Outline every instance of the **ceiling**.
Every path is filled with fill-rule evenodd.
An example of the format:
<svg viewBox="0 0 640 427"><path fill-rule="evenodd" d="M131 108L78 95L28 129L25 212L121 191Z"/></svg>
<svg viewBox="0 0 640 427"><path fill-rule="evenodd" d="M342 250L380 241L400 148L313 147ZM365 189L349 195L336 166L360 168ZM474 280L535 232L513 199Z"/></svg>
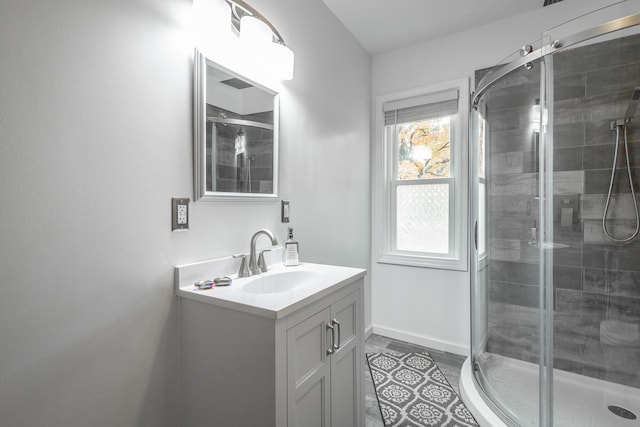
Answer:
<svg viewBox="0 0 640 427"><path fill-rule="evenodd" d="M367 51L373 55L427 40L441 37L468 28L486 24L543 7L543 0L322 0L326 5L351 32Z"/></svg>

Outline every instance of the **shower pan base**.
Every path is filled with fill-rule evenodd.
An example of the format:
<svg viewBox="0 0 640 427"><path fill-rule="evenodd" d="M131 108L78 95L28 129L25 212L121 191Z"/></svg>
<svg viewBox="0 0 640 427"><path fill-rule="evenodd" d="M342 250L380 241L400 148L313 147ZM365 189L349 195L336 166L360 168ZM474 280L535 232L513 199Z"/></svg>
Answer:
<svg viewBox="0 0 640 427"><path fill-rule="evenodd" d="M640 393L634 388L556 369L554 373L554 427L625 427L638 424L638 419L632 420L619 415L619 413L640 415ZM494 354L484 353L479 361L484 368L490 386L497 395L504 397L506 406L513 409L523 421L523 426L537 425L538 411L537 407L539 370L538 365ZM460 390L463 401L476 418L482 427L507 427L483 400L473 378L470 360L467 358L462 368L460 380ZM609 407L622 408L626 411L611 411Z"/></svg>

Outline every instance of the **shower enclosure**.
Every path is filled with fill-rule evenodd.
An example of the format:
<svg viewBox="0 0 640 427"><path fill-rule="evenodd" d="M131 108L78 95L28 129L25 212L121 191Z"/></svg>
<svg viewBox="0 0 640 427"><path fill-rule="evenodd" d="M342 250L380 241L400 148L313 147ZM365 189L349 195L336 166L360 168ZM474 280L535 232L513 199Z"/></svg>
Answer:
<svg viewBox="0 0 640 427"><path fill-rule="evenodd" d="M635 114L640 95L640 15L630 15L557 39L551 31L503 65L477 72L471 112L472 194L472 321L471 356L465 366L472 381L462 388L465 396L471 383L484 402L466 402L476 414L476 403L486 404L506 425L531 426L574 426L587 427L640 425L640 223L636 198L640 185L640 114Z"/></svg>

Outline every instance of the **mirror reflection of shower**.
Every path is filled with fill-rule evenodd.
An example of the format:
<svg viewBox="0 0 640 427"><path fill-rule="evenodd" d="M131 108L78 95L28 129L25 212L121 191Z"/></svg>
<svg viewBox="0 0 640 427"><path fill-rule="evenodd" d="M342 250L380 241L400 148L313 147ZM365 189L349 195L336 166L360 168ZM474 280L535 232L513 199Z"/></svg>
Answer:
<svg viewBox="0 0 640 427"><path fill-rule="evenodd" d="M258 85L240 76L236 76L206 60L206 78L198 80L197 107L204 110L195 123L196 149L196 189L199 195L210 200L220 200L227 197L231 200L242 198L258 200L268 197L274 197L277 187L279 98L276 92Z"/></svg>
<svg viewBox="0 0 640 427"><path fill-rule="evenodd" d="M640 231L640 216L631 171L629 155L627 132L629 124L634 116L640 100L640 87L635 87L634 89L625 114L623 118L611 122L611 131L616 131L615 142L614 155L609 186L602 219L602 228L605 235L611 240L618 243L623 243L631 241L637 236ZM626 170L633 204L635 211L635 230L629 235L625 237L616 237L607 229L607 217L612 196L617 164L621 136L623 139L624 151L626 163Z"/></svg>
<svg viewBox="0 0 640 427"><path fill-rule="evenodd" d="M207 159L207 187L220 191L235 193L271 193L273 189L273 158L274 154L273 139L273 126L265 121L260 113L252 115L239 115L222 109L209 106L210 110L207 118L208 124L211 128L207 130L207 145L211 154Z"/></svg>

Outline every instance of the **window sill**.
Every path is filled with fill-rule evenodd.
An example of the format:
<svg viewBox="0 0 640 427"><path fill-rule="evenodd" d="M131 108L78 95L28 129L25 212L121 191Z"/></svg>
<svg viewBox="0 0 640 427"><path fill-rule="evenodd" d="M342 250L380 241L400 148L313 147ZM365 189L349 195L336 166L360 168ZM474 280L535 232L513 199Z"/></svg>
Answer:
<svg viewBox="0 0 640 427"><path fill-rule="evenodd" d="M466 260L462 260L457 258L439 258L415 255L410 255L394 253L385 253L376 261L379 263L424 268L442 269L446 270L463 271L467 271Z"/></svg>

